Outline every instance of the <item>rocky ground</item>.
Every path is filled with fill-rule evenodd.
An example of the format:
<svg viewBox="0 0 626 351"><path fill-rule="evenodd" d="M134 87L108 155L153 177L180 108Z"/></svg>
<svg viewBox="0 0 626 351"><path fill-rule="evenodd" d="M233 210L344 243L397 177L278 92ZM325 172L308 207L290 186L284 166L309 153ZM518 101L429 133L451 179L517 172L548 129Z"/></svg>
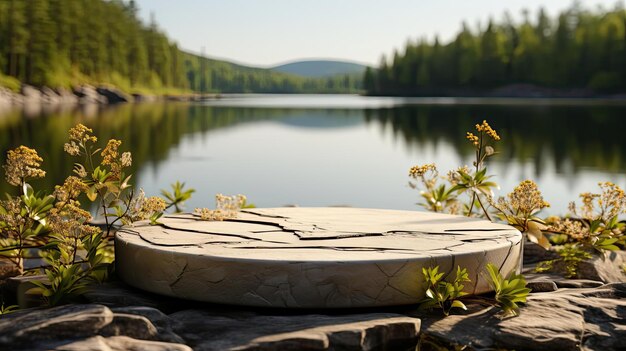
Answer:
<svg viewBox="0 0 626 351"><path fill-rule="evenodd" d="M117 282L111 282L97 287L85 295L83 303L47 309L29 309L0 317L0 349L23 350L331 350L415 350L419 342L421 350L463 349L469 350L626 350L626 275L615 275L616 269L626 258L624 251L604 258L597 258L582 265L580 279L565 279L557 275L532 273L530 264L525 267L526 276L533 291L518 317L504 317L498 308L470 303L468 311L444 317L437 311L430 312L420 311L414 306L360 310L296 310L245 308L179 300L146 293Z"/></svg>
<svg viewBox="0 0 626 351"><path fill-rule="evenodd" d="M137 102L152 101L160 99L187 101L198 100L208 97L197 94L171 96L160 96L136 94L131 95L111 86L100 86L96 87L89 85L82 85L71 90L62 88L53 89L48 87L38 88L23 84L19 93L14 92L8 89L0 87L0 107L5 106L14 106L43 104L47 105L72 104L112 104L128 102Z"/></svg>

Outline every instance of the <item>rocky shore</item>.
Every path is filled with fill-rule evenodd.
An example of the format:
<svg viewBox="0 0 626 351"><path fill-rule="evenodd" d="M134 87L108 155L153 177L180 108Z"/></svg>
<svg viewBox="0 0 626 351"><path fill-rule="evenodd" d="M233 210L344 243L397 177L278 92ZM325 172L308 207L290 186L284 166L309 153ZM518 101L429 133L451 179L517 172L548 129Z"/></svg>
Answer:
<svg viewBox="0 0 626 351"><path fill-rule="evenodd" d="M128 94L119 89L109 86L99 86L83 85L72 89L58 88L54 89L47 87L39 88L23 84L19 93L14 92L6 88L0 87L0 107L4 106L37 105L66 105L89 104L100 104L98 105L132 102L143 102L161 100L188 101L197 101L212 97L212 95L200 94L166 95L162 96L137 94Z"/></svg>
<svg viewBox="0 0 626 351"><path fill-rule="evenodd" d="M94 287L75 304L46 309L29 308L0 317L0 349L25 350L240 350L417 350L460 350L625 350L626 330L626 274L617 275L615 267L626 262L626 253L620 251L603 258L596 258L583 263L578 279L566 279L557 275L532 273L533 257L526 257L524 273L533 291L519 317L504 317L498 308L478 303L468 303L468 310L445 317L438 311L423 311L414 306L360 309L292 310L227 306L176 299L145 292L116 281ZM29 282L25 278L12 278L3 289L14 290Z"/></svg>

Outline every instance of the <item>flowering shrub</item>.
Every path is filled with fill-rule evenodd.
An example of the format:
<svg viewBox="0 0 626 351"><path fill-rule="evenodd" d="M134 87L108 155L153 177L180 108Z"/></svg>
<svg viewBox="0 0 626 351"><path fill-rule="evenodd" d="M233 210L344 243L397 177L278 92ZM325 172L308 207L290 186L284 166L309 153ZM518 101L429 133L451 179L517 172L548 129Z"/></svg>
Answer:
<svg viewBox="0 0 626 351"><path fill-rule="evenodd" d="M449 172L447 177L441 177L434 163L412 167L409 171L409 176L421 184L420 196L426 201L419 204L430 211L457 214L462 213L468 216L484 216L491 221L493 215L524 233L525 237L547 249L553 244L564 245L556 250L561 258L543 262L537 267L538 272L552 269L557 262L565 263L565 274L570 277L576 275L576 270L580 262L591 257L592 253L602 253L607 250L615 250L626 247L626 223L620 222L618 216L626 212L626 195L620 187L610 182L599 183L601 193L581 193L582 206L571 203L569 207L570 217L551 217L545 220L537 216L542 209L551 206L544 199L535 182L531 180L524 180L507 196L494 199L493 190L498 185L490 180L485 162L490 157L496 153L493 144L500 140L500 135L486 122L475 125L476 133L467 131L466 138L475 149L474 169L465 166ZM469 202L462 203L460 196L467 192L470 196ZM418 188L418 184L410 182L411 188ZM482 210L477 213L473 210L478 207Z"/></svg>
<svg viewBox="0 0 626 351"><path fill-rule="evenodd" d="M531 180L523 180L506 198L501 197L495 202L491 201L491 205L497 210L497 214L500 219L508 223L525 234L528 239L547 249L550 245L548 239L544 236L542 230L546 229L544 221L535 215L542 209L551 206L544 199L535 182Z"/></svg>
<svg viewBox="0 0 626 351"><path fill-rule="evenodd" d="M47 278L33 283L37 286L29 293L40 293L49 305L59 304L84 291L90 283L101 281L106 278L113 255L108 241L117 222L126 224L141 220L150 220L150 224L156 224L166 208L173 206L178 210L184 201L189 198L194 189L184 191L180 183L176 184L169 205L164 199L157 197L146 198L142 191L135 195L130 180L131 176L124 173L132 163L132 155L128 152L120 152L122 141L111 139L102 150L96 146L98 140L86 126L80 124L70 129L68 142L64 146L65 152L77 159L71 176L67 177L62 185L57 185L52 193L36 192L27 181L45 176L45 172L40 167L43 161L35 150L22 146L8 152L4 168L7 183L20 188L20 195L0 201L0 256L15 266L19 273L24 273L24 258L31 258L34 249L44 261L45 266L35 268L26 273L43 272ZM103 228L92 225L92 214L83 208L82 195L89 201L88 207L95 208L104 221Z"/></svg>
<svg viewBox="0 0 626 351"><path fill-rule="evenodd" d="M242 195L227 196L222 194L218 194L215 196L216 204L216 209L200 208L196 208L195 212L202 220L213 221L222 221L229 219L236 218L241 208L255 207L251 204L247 204L247 200L246 196Z"/></svg>

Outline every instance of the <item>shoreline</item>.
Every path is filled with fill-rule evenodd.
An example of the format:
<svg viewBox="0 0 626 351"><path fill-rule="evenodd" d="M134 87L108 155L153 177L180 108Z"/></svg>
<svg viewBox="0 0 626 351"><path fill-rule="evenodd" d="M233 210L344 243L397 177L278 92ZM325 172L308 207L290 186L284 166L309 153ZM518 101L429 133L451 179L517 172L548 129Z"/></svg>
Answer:
<svg viewBox="0 0 626 351"><path fill-rule="evenodd" d="M228 99L234 96L239 97L261 95L287 95L291 96L314 95L338 95L380 98L401 99L406 105L525 105L529 104L544 105L584 105L593 104L626 105L626 93L608 95L596 94L590 91L570 90L571 91L548 89L532 90L539 87L522 85L502 87L491 91L470 93L466 91L449 92L445 94L400 95L368 94L369 93L356 94L249 93L214 93L150 94L136 93L130 94L112 86L103 85L99 86L83 85L72 89L43 87L39 88L28 85L22 85L19 93L4 87L0 87L0 109L43 107L92 105L97 106L109 106L126 103L175 102L197 102L211 100Z"/></svg>
<svg viewBox="0 0 626 351"><path fill-rule="evenodd" d="M215 98L219 98L220 94L202 94L198 93L178 94L142 94L136 93L130 94L112 86L101 85L103 86L82 85L72 89L43 87L40 88L28 85L22 85L19 93L0 86L0 107L14 107L38 104L41 105L85 105L89 104L102 105L112 105L121 103L138 102L173 101L200 101Z"/></svg>

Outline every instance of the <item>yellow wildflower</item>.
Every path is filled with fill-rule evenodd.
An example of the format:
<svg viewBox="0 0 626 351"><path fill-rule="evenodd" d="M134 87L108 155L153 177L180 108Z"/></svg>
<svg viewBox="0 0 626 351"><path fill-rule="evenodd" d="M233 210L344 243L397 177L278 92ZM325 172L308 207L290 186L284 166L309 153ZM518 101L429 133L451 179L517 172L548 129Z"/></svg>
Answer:
<svg viewBox="0 0 626 351"><path fill-rule="evenodd" d="M13 150L8 151L6 164L4 166L6 179L9 184L16 186L20 186L25 182L27 178L42 178L45 176L46 172L38 168L43 160L38 154L36 150L23 146L21 146Z"/></svg>
<svg viewBox="0 0 626 351"><path fill-rule="evenodd" d="M202 220L211 221L222 221L226 219L228 219L228 217L223 211L219 209L213 210L206 208L196 208L195 213L199 215Z"/></svg>
<svg viewBox="0 0 626 351"><path fill-rule="evenodd" d="M524 180L510 193L507 196L509 202L505 204L505 200L501 198L498 201L500 205L505 205L509 208L514 209L516 213L524 215L530 215L546 207L550 207L549 203L544 200L540 191L536 183L531 180Z"/></svg>
<svg viewBox="0 0 626 351"><path fill-rule="evenodd" d="M164 199L161 198L156 196L152 196L152 197L147 198L143 204L142 203L141 211L145 213L151 214L157 212L163 212L165 209L167 205Z"/></svg>
<svg viewBox="0 0 626 351"><path fill-rule="evenodd" d="M465 166L459 167L455 170L450 170L447 174L447 180L453 185L457 185L461 179L461 173L469 174L470 170L468 166L464 165Z"/></svg>
<svg viewBox="0 0 626 351"><path fill-rule="evenodd" d="M93 130L87 127L82 124L78 124L69 130L69 137L71 141L73 141L84 144L85 142L90 141L95 143L97 140L97 138L89 133L93 133Z"/></svg>
<svg viewBox="0 0 626 351"><path fill-rule="evenodd" d="M246 196L242 195L227 196L222 194L216 194L216 205L217 209L213 210L206 208L196 208L195 212L202 220L215 221L222 221L227 219L236 218L240 210L246 204Z"/></svg>
<svg viewBox="0 0 626 351"><path fill-rule="evenodd" d="M72 199L76 199L80 194L88 189L88 187L80 178L73 176L69 176L64 182L62 186L56 185L53 194L58 202L58 204L64 203Z"/></svg>
<svg viewBox="0 0 626 351"><path fill-rule="evenodd" d="M69 143L65 143L64 146L64 151L70 155L72 156L76 156L80 155L80 150L79 145L74 142L76 141L70 141Z"/></svg>
<svg viewBox="0 0 626 351"><path fill-rule="evenodd" d="M489 136L496 141L500 140L500 138L496 131L490 126L486 120L483 120L482 124L476 124L475 127L478 132L483 132Z"/></svg>
<svg viewBox="0 0 626 351"><path fill-rule="evenodd" d="M473 133L469 132L467 132L467 136L466 137L474 146L478 146L479 144L479 137L474 135Z"/></svg>
<svg viewBox="0 0 626 351"><path fill-rule="evenodd" d="M429 171L436 171L436 167L434 163L429 163L431 164L427 164L420 166L417 165L412 167L409 171L409 176L415 178L422 176Z"/></svg>
<svg viewBox="0 0 626 351"><path fill-rule="evenodd" d="M112 140L109 140L106 146L102 152L101 151L101 155L103 158L102 164L105 165L110 165L116 162L117 161L118 153L118 149L121 144L121 141L114 139L110 139Z"/></svg>
<svg viewBox="0 0 626 351"><path fill-rule="evenodd" d="M22 214L22 201L20 197L16 197L8 200L0 200L0 208L4 208L4 211L0 212L0 221L2 224L1 237L6 238L18 237L22 227L30 226L31 225L26 223L32 221L27 214Z"/></svg>
<svg viewBox="0 0 626 351"><path fill-rule="evenodd" d="M577 220L573 220L569 218L562 219L558 217L554 219L548 228L549 231L566 234L574 239L579 240L585 239L590 236L589 227L585 226L581 221Z"/></svg>

